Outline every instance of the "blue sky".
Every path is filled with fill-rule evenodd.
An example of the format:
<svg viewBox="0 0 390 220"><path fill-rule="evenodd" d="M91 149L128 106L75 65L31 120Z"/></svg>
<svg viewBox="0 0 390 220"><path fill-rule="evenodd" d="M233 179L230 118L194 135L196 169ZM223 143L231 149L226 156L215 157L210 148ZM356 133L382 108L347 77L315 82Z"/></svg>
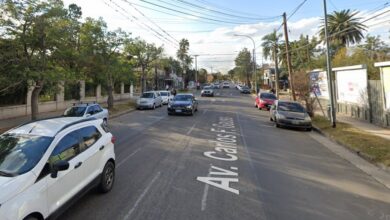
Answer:
<svg viewBox="0 0 390 220"><path fill-rule="evenodd" d="M91 17L95 18L102 17L107 23L110 30L119 28L132 33L133 38L139 36L149 42L164 46L166 55L171 56L175 55L177 45L173 42L168 42L161 37L157 37L145 25L149 26L160 35L173 41L186 38L190 41L191 54L199 54L199 66L204 68L217 70L225 72L234 66L234 59L239 50L245 47L252 49L253 45L249 39L234 36L234 34L243 34L251 36L256 41L257 51L257 62L268 62L262 58L260 45L262 37L280 26L281 22L281 17L270 20L250 20L242 18L234 18L214 11L246 17L271 17L280 15L285 12L289 15L304 0L200 0L64 0L65 5L75 3L82 7L83 17ZM318 34L318 27L323 16L323 0L307 0L303 5L289 20L289 31L291 40L297 39L302 34L312 36ZM384 4L389 0L328 0L328 13L345 9L360 10L359 16L364 19L390 9L390 3L384 8ZM367 33L374 35L380 34L389 43L390 17L390 12L365 23L368 27ZM199 17L205 17L225 22L206 21ZM193 15L186 15L178 13L179 11ZM177 11L170 11L165 8L170 8ZM155 11L164 11L170 15ZM201 9L190 4L202 7ZM242 22L246 24L237 24Z"/></svg>

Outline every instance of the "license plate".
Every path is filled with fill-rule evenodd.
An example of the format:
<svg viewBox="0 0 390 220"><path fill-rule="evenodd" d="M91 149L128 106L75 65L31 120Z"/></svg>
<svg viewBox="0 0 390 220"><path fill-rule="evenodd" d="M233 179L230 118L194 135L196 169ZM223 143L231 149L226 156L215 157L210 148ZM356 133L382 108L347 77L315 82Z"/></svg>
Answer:
<svg viewBox="0 0 390 220"><path fill-rule="evenodd" d="M297 125L300 123L297 121L292 121L292 124Z"/></svg>
<svg viewBox="0 0 390 220"><path fill-rule="evenodd" d="M174 111L177 112L178 112L178 113L183 111L179 109Z"/></svg>

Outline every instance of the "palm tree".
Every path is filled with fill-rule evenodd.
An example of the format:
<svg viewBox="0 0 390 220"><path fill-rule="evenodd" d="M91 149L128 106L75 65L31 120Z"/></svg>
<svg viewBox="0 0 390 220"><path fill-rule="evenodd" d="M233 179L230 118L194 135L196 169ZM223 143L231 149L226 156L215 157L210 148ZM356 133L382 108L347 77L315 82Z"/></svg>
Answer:
<svg viewBox="0 0 390 220"><path fill-rule="evenodd" d="M331 44L335 45L338 47L345 47L351 44L359 43L364 37L363 33L366 29L366 26L360 22L360 18L356 17L358 11L354 11L349 10L343 10L339 12L335 11L330 15L328 15L328 33L329 39ZM319 34L323 42L325 39L325 28L323 23L320 27L320 31Z"/></svg>
<svg viewBox="0 0 390 220"><path fill-rule="evenodd" d="M279 84L278 86L279 79L278 60L278 50L280 45L279 44L279 40L282 36L282 34L278 34L275 29L273 32L269 34L264 36L262 39L263 43L261 44L263 48L263 55L265 59L269 58L275 62L275 70L276 82L275 84L276 94L278 97Z"/></svg>

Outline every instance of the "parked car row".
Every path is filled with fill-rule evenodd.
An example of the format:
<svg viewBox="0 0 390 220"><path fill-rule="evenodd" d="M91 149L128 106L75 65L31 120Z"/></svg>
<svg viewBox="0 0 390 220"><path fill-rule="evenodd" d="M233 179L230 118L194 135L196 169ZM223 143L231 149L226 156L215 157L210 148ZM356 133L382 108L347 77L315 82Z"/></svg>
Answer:
<svg viewBox="0 0 390 220"><path fill-rule="evenodd" d="M136 108L139 109L154 109L163 105L169 104L168 103L172 100L174 96L172 95L170 91L147 91L149 92L144 92L137 101L136 104Z"/></svg>

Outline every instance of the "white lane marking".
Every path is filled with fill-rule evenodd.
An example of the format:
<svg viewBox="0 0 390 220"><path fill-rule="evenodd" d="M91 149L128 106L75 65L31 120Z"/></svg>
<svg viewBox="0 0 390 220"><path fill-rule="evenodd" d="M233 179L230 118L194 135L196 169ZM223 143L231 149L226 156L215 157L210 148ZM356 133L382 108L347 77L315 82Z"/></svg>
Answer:
<svg viewBox="0 0 390 220"><path fill-rule="evenodd" d="M138 148L138 149L134 151L134 152L129 155L124 159L120 162L118 163L117 168L118 168L122 165L130 158L136 154L140 149L141 151L141 148Z"/></svg>
<svg viewBox="0 0 390 220"><path fill-rule="evenodd" d="M195 127L197 123L195 123L190 129L187 133L188 136L191 132L192 132Z"/></svg>
<svg viewBox="0 0 390 220"><path fill-rule="evenodd" d="M204 110L202 115L207 114L205 113L209 110L207 109Z"/></svg>
<svg viewBox="0 0 390 220"><path fill-rule="evenodd" d="M131 210L129 210L129 211L123 219L125 220L129 219L129 218L134 211L136 209L138 205L147 193L151 187L160 175L161 173L162 172L158 172L154 177L137 200Z"/></svg>
<svg viewBox="0 0 390 220"><path fill-rule="evenodd" d="M207 201L207 197L209 188L209 184L205 184L205 186L201 202L201 211L204 211L206 209ZM207 177L210 177L211 170L212 164L210 164L210 166Z"/></svg>

